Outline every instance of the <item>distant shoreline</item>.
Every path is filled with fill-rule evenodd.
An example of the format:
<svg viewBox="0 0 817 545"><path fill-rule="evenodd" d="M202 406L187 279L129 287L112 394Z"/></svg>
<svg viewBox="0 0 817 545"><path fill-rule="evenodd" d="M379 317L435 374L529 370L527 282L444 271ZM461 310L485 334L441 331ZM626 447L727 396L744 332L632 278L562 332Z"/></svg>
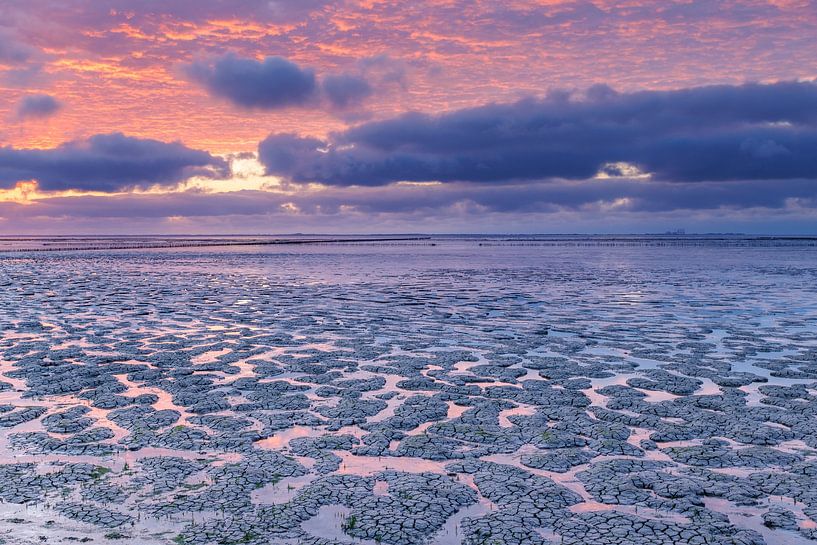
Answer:
<svg viewBox="0 0 817 545"><path fill-rule="evenodd" d="M175 235L159 236L81 236L74 235L54 236L10 236L0 237L0 254L87 251L138 250L230 247L354 244L411 243L425 242L432 246L443 244L472 243L481 247L537 246L548 247L710 247L729 248L752 247L817 247L817 236L803 235L671 234L593 235L524 235L498 234L494 235L343 235L328 236L290 235L226 235L192 236Z"/></svg>

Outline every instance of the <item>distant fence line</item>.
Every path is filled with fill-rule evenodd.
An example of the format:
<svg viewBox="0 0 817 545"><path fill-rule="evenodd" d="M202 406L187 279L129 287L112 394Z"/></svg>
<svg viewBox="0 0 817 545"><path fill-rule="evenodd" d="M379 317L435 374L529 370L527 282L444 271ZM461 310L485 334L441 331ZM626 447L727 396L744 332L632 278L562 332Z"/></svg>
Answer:
<svg viewBox="0 0 817 545"><path fill-rule="evenodd" d="M386 243L428 241L431 237L401 237L399 238L352 238L324 239L306 239L246 240L230 240L220 241L216 240L200 241L169 241L153 243L80 245L74 246L37 247L0 249L0 253L58 252L83 251L158 249L218 247L249 246L296 245L305 245L351 243Z"/></svg>
<svg viewBox="0 0 817 545"><path fill-rule="evenodd" d="M627 238L527 239L496 239L492 240L461 238L446 239L450 242L472 242L481 247L578 247L592 248L635 247L659 247L770 248L804 248L817 247L817 237L798 236L780 237L759 236L755 237L723 238ZM413 236L415 237L350 238L268 239L252 239L244 240L195 239L151 241L143 238L130 243L120 240L110 243L62 245L57 241L51 240L49 246L35 246L0 249L0 254L86 251L136 250L222 247L355 244L370 245L397 245L423 242L430 246L435 246L441 241L430 236ZM31 238L0 238L0 242L32 242L43 239ZM79 242L82 238L69 238L64 240Z"/></svg>
<svg viewBox="0 0 817 545"><path fill-rule="evenodd" d="M754 247L763 248L786 247L817 247L817 239L802 239L800 240L741 240L729 241L725 240L665 241L649 241L645 240L635 241L537 241L503 242L482 242L478 245L485 247L501 247L505 246L516 247L721 247L750 248Z"/></svg>

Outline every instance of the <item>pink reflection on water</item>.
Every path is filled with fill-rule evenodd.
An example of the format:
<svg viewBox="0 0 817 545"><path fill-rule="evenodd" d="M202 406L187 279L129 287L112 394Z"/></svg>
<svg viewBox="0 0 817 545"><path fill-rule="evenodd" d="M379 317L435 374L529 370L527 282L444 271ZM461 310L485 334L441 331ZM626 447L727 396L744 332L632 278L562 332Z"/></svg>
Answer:
<svg viewBox="0 0 817 545"><path fill-rule="evenodd" d="M333 451L343 460L337 473L342 474L369 475L383 471L392 470L402 471L415 473L426 472L446 474L445 465L451 462L440 462L408 457L388 457L358 456L345 451Z"/></svg>

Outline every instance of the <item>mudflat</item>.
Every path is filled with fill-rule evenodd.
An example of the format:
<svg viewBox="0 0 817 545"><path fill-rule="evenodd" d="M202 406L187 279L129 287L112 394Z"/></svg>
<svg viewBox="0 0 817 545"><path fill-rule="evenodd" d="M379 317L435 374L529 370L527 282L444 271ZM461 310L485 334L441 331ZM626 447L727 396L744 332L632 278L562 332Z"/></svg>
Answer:
<svg viewBox="0 0 817 545"><path fill-rule="evenodd" d="M801 544L817 542L817 250L809 241L729 238L722 239L435 237L430 240L291 246L169 248L0 254L0 543L251 544L535 545L548 544Z"/></svg>

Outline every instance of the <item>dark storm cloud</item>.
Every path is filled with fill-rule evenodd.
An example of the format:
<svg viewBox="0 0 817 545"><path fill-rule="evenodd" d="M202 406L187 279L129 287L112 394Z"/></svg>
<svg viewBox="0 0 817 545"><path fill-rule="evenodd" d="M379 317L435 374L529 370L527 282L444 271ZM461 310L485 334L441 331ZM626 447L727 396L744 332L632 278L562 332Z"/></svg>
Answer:
<svg viewBox="0 0 817 545"><path fill-rule="evenodd" d="M817 84L789 82L767 85L713 86L672 91L654 91L620 94L604 86L593 87L581 101L557 94L545 100L530 99L510 104L494 104L433 116L413 112L390 120L366 123L331 136L326 142L273 134L259 145L259 155L269 174L281 176L296 182L318 182L329 185L385 185L396 181L499 182L555 178L589 179L612 162L632 163L658 180L695 181L807 178L817 178Z"/></svg>
<svg viewBox="0 0 817 545"><path fill-rule="evenodd" d="M211 63L201 62L194 63L186 67L187 74L195 81L203 85L211 95L226 99L240 107L251 109L275 109L304 104L314 98L317 90L316 78L312 70L299 67L298 65L280 57L268 57L263 61L241 58L229 53Z"/></svg>
<svg viewBox="0 0 817 545"><path fill-rule="evenodd" d="M55 98L49 95L43 94L36 94L23 97L19 103L16 110L16 115L19 119L34 118L43 118L48 117L56 113L61 107L61 103Z"/></svg>
<svg viewBox="0 0 817 545"><path fill-rule="evenodd" d="M0 186L10 187L19 181L36 180L40 188L47 191L73 189L110 192L156 185L175 185L193 175L213 175L226 176L229 170L225 161L202 151L191 149L178 142L168 143L155 140L129 137L119 133L92 136L86 140L69 142L53 149L16 149L9 147L0 148Z"/></svg>

